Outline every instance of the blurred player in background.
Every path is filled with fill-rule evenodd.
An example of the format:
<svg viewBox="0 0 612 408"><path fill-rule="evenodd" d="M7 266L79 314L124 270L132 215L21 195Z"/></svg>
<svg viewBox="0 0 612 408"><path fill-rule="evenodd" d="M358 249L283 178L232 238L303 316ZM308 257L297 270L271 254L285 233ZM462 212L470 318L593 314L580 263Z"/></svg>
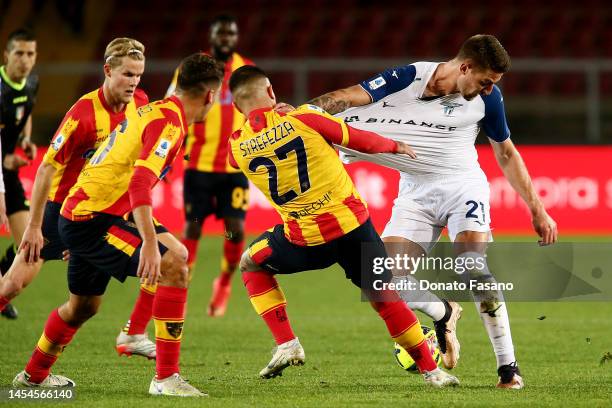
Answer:
<svg viewBox="0 0 612 408"><path fill-rule="evenodd" d="M28 161L15 153L15 147L20 146L30 161L36 157L36 147L30 140L32 132L32 121L31 114L35 104L39 85L37 76L30 74L36 62L37 46L35 36L29 31L20 28L9 35L4 53L4 65L0 67L0 130L2 145L2 169L5 187L6 213L14 243L6 249L0 258L0 272L3 276L8 270L12 263L21 240L27 223L29 205L19 177L19 168L28 164ZM17 310L9 303L3 307L1 314L6 317L13 319L18 318Z"/></svg>
<svg viewBox="0 0 612 408"><path fill-rule="evenodd" d="M242 173L228 164L227 158L228 140L233 131L241 127L245 120L244 116L234 108L228 82L232 72L244 65L253 65L253 62L235 52L238 41L238 27L235 18L222 14L214 19L210 27L210 54L218 60L223 62L225 67L225 75L217 101L203 122L194 123L189 129L186 146L187 159L183 190L185 217L186 221L183 242L189 252L190 274L194 267L203 224L207 217L214 214L218 218L223 218L225 233L220 275L214 280L212 295L207 310L209 316L215 317L224 315L231 292L231 279L240 259L244 246L244 220L248 206L248 181ZM176 84L176 72L167 94L172 92Z"/></svg>
<svg viewBox="0 0 612 408"><path fill-rule="evenodd" d="M116 38L107 45L104 55L104 68L105 80L101 87L84 95L75 103L64 117L38 170L32 191L30 217L16 258L5 277L0 282L0 309L23 290L37 275L45 260L62 260L62 253L66 248L59 237L57 223L61 206L70 189L76 181L85 163L116 126L128 117L134 117L138 107L148 103L148 96L138 86L145 64L144 47L139 41L128 38ZM142 355L149 358L155 358L155 344L149 340L145 334L146 325L151 318L154 288L143 284L131 318L132 324L117 338L117 348L120 353ZM160 239L168 247L182 246L173 236L159 227Z"/></svg>
<svg viewBox="0 0 612 408"><path fill-rule="evenodd" d="M3 173L4 172L0 171L0 228L8 226L8 219L6 213L5 185L4 184ZM2 146L0 140L0 158L2 155ZM0 312L3 310L0 306Z"/></svg>
<svg viewBox="0 0 612 408"><path fill-rule="evenodd" d="M489 189L487 180L478 163L474 142L480 128L484 130L492 146L497 160L505 176L530 209L535 230L541 238L540 245L553 244L557 238L557 225L547 213L534 188L525 165L510 138L500 89L495 85L510 68L510 57L497 39L489 35L475 35L465 42L454 59L443 63L420 62L390 69L358 85L326 94L313 100L313 104L341 117L355 127L378 132L391 138L409 143L418 155L416 160L394 155L366 155L349 150L349 158L356 157L400 170L401 176L398 197L395 201L391 218L382 235L390 257L403 253L416 258L429 252L438 240L442 230L446 226L458 257L482 256L491 237L489 210ZM523 383L516 361L506 306L501 292L473 293L477 309L493 346L497 361L500 388L523 388ZM454 367L459 356L459 345L456 335L456 324L462 309L457 303L441 300L429 291L416 300L411 292L402 292L409 306L433 318L445 366ZM486 281L495 282L487 268L479 272Z"/></svg>
<svg viewBox="0 0 612 408"><path fill-rule="evenodd" d="M13 382L15 387L70 387L76 384L66 377L50 374L50 369L82 324L96 314L109 281L113 277L123 282L128 276L138 276L149 285L158 284L153 303L153 313L156 331L156 375L150 383L149 393L155 395L194 396L205 395L182 379L179 373L179 360L188 284L187 252L184 247L168 248L157 237L152 211L152 189L167 172L180 151L189 124L202 119L211 107L222 80L222 70L214 59L200 54L194 54L183 60L177 83L175 95L139 108L135 117L128 116L120 123L99 147L85 166L60 209L59 227L60 237L70 251L68 272L69 300L49 315L44 331L24 371L18 373ZM123 216L131 210L134 222L127 221Z"/></svg>
<svg viewBox="0 0 612 408"><path fill-rule="evenodd" d="M305 360L305 353L289 322L286 312L286 300L274 275L325 268L339 262L345 271L347 277L367 295L370 274L362 276L362 267L372 265L373 258L386 256L383 244L371 223L366 205L359 195L331 144L338 144L369 153L389 152L414 156L408 145L381 137L375 133L353 129L314 106L304 105L286 115L273 110L276 100L271 84L263 71L257 67L247 66L239 69L231 76L230 86L237 108L248 117L247 123L231 136L229 159L233 166L241 169L264 194L282 217L284 224L277 225L256 239L242 257L240 264L243 280L254 308L268 326L277 344L271 362L259 373L262 378L277 377L288 365L302 365ZM395 301L369 299L386 324L393 339L405 348L415 360L427 383L437 386L456 385L458 380L438 368L432 357L416 316L393 291ZM363 257L359 255L367 242L370 250Z"/></svg>

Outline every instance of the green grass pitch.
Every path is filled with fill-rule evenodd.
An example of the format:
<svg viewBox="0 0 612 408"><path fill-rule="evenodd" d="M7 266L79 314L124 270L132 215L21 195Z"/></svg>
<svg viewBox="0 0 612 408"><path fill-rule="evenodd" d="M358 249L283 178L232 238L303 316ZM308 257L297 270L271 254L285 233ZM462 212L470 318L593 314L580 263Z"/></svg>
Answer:
<svg viewBox="0 0 612 408"><path fill-rule="evenodd" d="M612 303L512 303L509 308L516 351L527 387L520 391L498 390L494 388L497 379L495 361L489 341L473 304L465 304L458 331L462 347L459 365L453 372L461 381L461 388L440 390L426 387L420 377L402 371L394 361L392 344L383 323L367 304L360 302L358 293L337 267L278 278L288 299L288 312L296 332L306 350L307 362L304 367L289 367L282 378L260 380L256 374L268 362L273 342L263 323L252 309L239 277L235 277L233 294L226 317L214 320L205 316L212 280L218 272L221 241L217 236L203 239L190 292L181 359L183 375L192 383L211 395L205 401L147 396L148 385L154 374L154 363L138 357L119 358L114 351L114 340L130 313L138 288L136 278L122 284L112 281L99 314L82 328L55 366L53 372L68 376L77 382L76 400L67 405L94 407L175 407L188 406L303 407L376 406L380 407L463 406L612 406L612 361L600 366L601 355L612 350ZM8 387L14 375L23 368L39 336L48 313L67 298L65 264L54 262L46 265L37 279L15 302L21 316L17 321L0 320L0 387ZM15 405L11 402L0 401L0 406ZM422 318L423 324L431 324L430 320Z"/></svg>

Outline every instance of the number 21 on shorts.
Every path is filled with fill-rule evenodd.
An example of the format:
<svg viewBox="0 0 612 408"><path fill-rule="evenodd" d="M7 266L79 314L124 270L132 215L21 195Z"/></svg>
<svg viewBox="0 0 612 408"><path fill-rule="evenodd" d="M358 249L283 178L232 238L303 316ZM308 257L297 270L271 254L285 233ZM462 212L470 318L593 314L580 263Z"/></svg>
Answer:
<svg viewBox="0 0 612 408"><path fill-rule="evenodd" d="M485 225L487 221L486 220L486 211L485 206L483 202L477 202L473 200L468 200L465 204L467 207L467 211L465 217L468 218L472 218L480 225Z"/></svg>

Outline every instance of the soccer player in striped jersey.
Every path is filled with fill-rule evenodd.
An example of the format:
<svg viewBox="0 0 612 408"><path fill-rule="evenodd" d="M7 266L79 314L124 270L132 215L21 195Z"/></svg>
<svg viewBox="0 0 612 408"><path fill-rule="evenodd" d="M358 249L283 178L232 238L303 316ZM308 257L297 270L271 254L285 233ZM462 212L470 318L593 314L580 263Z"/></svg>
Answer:
<svg viewBox="0 0 612 408"><path fill-rule="evenodd" d="M478 164L474 143L481 127L488 137L498 163L512 186L526 203L531 212L533 225L542 245L553 244L557 239L557 225L546 211L533 186L528 171L510 137L501 91L496 84L510 68L510 57L496 38L490 35L474 35L464 43L455 58L446 62L419 62L389 69L362 83L318 97L311 102L358 128L377 132L396 140L402 140L413 146L418 156L416 160L407 160L395 155L367 155L349 150L348 155L397 169L401 175L398 198L394 202L392 215L382 235L389 255L405 254L415 259L428 253L439 239L442 229L446 226L458 257L483 259L487 242L492 239L489 212L489 188L486 177ZM524 386L516 360L507 309L501 291L473 292L475 303L496 355L499 388L519 389ZM402 295L410 307L421 311L433 318L445 366L454 368L459 356L459 345L456 335L456 324L461 312L460 304L439 299L434 293L405 291ZM495 279L486 267L473 271L492 284Z"/></svg>
<svg viewBox="0 0 612 408"><path fill-rule="evenodd" d="M384 246L370 220L368 210L331 145L336 144L371 153L388 152L416 157L407 144L390 140L373 133L354 129L311 105L305 105L287 114L273 111L276 100L270 82L262 70L253 66L245 66L235 71L229 82L237 108L248 117L246 124L231 136L229 160L232 165L240 169L264 194L284 221L255 239L241 259L240 266L243 280L254 309L264 320L278 345L269 364L259 373L262 378L270 378L280 375L287 366L304 364L305 353L291 327L286 311L286 300L274 276L327 267L339 262L350 280L363 291L386 324L391 336L410 353L428 383L437 386L458 385L457 379L438 368L430 353L417 318L395 292L375 297L371 289L373 258L386 257Z"/></svg>
<svg viewBox="0 0 612 408"><path fill-rule="evenodd" d="M133 117L138 107L148 103L148 97L138 86L145 64L144 47L139 41L128 38L116 38L107 45L104 56L105 81L101 87L82 96L65 115L37 172L32 194L30 215L18 255L4 278L0 282L0 310L11 299L18 295L37 275L45 260L62 260L62 252L66 249L59 236L57 225L60 207L86 162L114 128L127 117ZM145 336L145 328L151 317L154 287L142 286L139 298L135 305L128 331L120 335L117 342L119 351L125 354L143 355L148 358L155 358L155 345ZM160 239L168 246L182 246L172 235L158 226Z"/></svg>
<svg viewBox="0 0 612 408"><path fill-rule="evenodd" d="M232 132L241 127L245 120L244 116L234 108L228 84L231 73L243 65L253 65L252 61L235 52L238 40L238 29L236 19L227 15L220 15L213 20L210 27L210 54L216 59L223 62L225 74L218 99L204 121L190 125L186 143L186 154L187 158L183 191L185 218L185 225L183 242L188 249L190 269L194 267L203 224L207 217L214 214L217 218L224 219L225 237L219 277L214 280L213 291L207 310L209 316L215 317L224 315L231 292L231 280L244 248L244 220L248 206L248 182L245 176L238 170L229 165L227 158L227 142ZM174 89L175 78L171 83L168 93Z"/></svg>
<svg viewBox="0 0 612 408"><path fill-rule="evenodd" d="M96 314L109 281L113 277L123 282L128 276L137 276L148 285L158 284L153 303L156 339L156 375L151 382L149 392L154 395L195 396L205 395L180 377L179 360L188 284L187 252L184 247L168 248L157 237L152 214L152 188L169 170L180 150L189 124L202 119L210 108L221 83L222 71L215 60L201 54L194 54L183 60L174 96L140 107L134 117L128 116L119 124L98 148L85 166L65 199L60 212L58 227L61 239L70 251L68 271L69 300L50 314L41 337L24 371L18 373L13 382L15 387L73 387L75 382L65 377L50 374L50 369L82 324ZM134 222L127 221L123 215L132 211Z"/></svg>

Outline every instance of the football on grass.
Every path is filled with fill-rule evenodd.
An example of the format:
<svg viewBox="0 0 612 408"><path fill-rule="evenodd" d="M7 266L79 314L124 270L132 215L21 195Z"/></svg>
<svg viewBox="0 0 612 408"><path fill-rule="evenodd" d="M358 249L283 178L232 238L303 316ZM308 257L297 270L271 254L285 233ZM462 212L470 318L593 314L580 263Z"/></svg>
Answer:
<svg viewBox="0 0 612 408"><path fill-rule="evenodd" d="M417 374L419 373L416 363L406 350L400 344L394 343L394 353L396 360L400 367L409 372ZM423 333L433 358L436 364L440 365L441 359L440 351L435 331L426 326L422 326Z"/></svg>

